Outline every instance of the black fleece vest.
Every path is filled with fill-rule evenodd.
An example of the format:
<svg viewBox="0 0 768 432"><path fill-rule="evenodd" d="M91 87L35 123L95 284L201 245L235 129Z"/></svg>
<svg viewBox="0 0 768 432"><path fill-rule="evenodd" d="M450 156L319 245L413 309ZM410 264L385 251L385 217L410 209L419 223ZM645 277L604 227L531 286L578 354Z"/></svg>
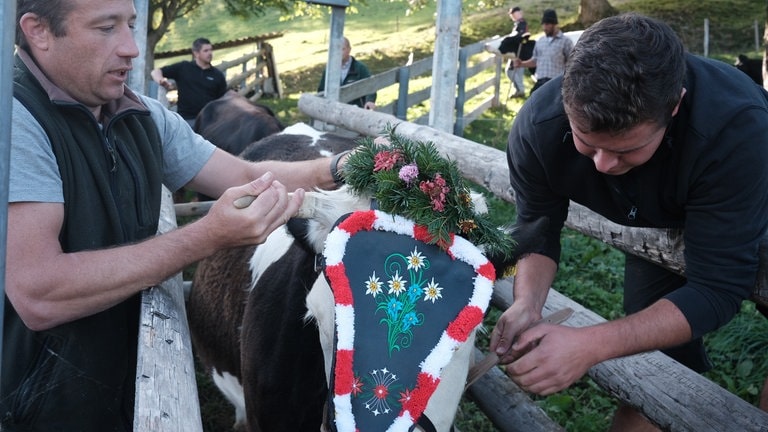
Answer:
<svg viewBox="0 0 768 432"><path fill-rule="evenodd" d="M4 323L2 373L0 380L0 428L4 431L132 431L139 306L139 294L103 312L45 331L35 332L26 328L6 297ZM78 104L53 102L17 56L14 71L14 94L42 125L51 141L63 183L65 216L59 238L64 252L98 249L140 240L156 234L161 198L162 154L159 133L148 112L138 110L122 112L114 116L102 130L90 111Z"/></svg>

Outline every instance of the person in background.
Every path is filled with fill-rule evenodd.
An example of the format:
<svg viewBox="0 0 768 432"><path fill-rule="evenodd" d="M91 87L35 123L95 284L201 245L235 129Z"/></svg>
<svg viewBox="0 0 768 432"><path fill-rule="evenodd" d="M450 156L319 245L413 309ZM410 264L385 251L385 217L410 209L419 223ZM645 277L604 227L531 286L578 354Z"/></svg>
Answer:
<svg viewBox="0 0 768 432"><path fill-rule="evenodd" d="M133 431L140 293L220 249L260 243L299 210L306 188L332 189L337 183L339 157L299 162L249 162L224 152L194 133L185 121L153 99L136 94L125 85L134 59L141 53L133 38L137 13L132 0L17 0L17 16L8 200L6 280L0 395L0 430L8 432L76 431L80 432ZM183 186L219 198L204 217L165 234L156 236L163 184L173 191ZM257 197L249 207L237 208L234 201L245 196Z"/></svg>
<svg viewBox="0 0 768 432"><path fill-rule="evenodd" d="M368 78L372 75L365 64L351 56L351 45L348 38L344 37L342 47L341 86L345 85ZM373 110L376 108L376 101L377 95L375 92L348 102L364 109ZM326 73L324 69L318 87L318 94L325 90Z"/></svg>
<svg viewBox="0 0 768 432"><path fill-rule="evenodd" d="M197 115L208 102L220 98L227 90L226 76L218 69L212 66L213 50L211 42L204 38L198 38L192 44L192 61L183 61L152 70L151 75L152 79L167 90L173 89L174 85L170 80L174 80L178 93L177 112L192 126Z"/></svg>
<svg viewBox="0 0 768 432"><path fill-rule="evenodd" d="M702 372L712 368L701 337L728 323L755 288L759 264L759 244L768 226L768 93L731 65L686 53L682 42L668 24L637 14L625 14L600 20L585 31L571 53L563 76L553 78L528 99L514 120L509 136L507 152L511 184L515 193L518 222L530 222L547 215L550 224L543 248L519 261L514 281L514 304L503 313L492 332L490 346L506 366L506 373L524 390L546 396L573 385L592 366L606 360L658 349L695 371ZM624 301L625 317L579 329L558 325L528 326L541 318L547 294L556 274L560 252L560 235L572 200L621 225L681 230L686 254L684 277L629 253L625 254ZM615 413L611 430L624 432L659 430L631 406L621 405Z"/></svg>
<svg viewBox="0 0 768 432"><path fill-rule="evenodd" d="M510 61L507 67L508 76L511 79L516 91L509 97L516 98L525 98L525 91L524 74L525 68L521 67L515 67L513 61ZM513 21L513 27L512 34L521 35L528 33L528 29L527 22L524 18L524 14L522 10L518 5L509 10L510 19Z"/></svg>
<svg viewBox="0 0 768 432"><path fill-rule="evenodd" d="M534 77L536 82L531 90L531 94L548 81L560 75L564 72L566 63L574 44L569 38L565 36L558 26L558 18L555 10L551 9L546 9L543 13L541 22L545 35L537 40L533 52L533 56L527 60L515 59L513 64L515 68L537 68Z"/></svg>

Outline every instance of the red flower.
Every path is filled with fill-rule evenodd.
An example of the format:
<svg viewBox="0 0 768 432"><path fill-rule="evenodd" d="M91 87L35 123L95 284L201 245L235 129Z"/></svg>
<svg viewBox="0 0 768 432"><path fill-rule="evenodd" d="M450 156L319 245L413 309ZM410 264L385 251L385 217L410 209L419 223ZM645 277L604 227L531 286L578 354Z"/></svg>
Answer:
<svg viewBox="0 0 768 432"><path fill-rule="evenodd" d="M362 389L363 385L359 377L355 376L353 379L352 387L351 392L353 396L356 396L362 392Z"/></svg>
<svg viewBox="0 0 768 432"><path fill-rule="evenodd" d="M441 213L444 209L444 205L446 200L446 195L450 190L450 188L446 186L446 182L438 172L434 177L432 181L422 181L419 187L421 191L428 195L432 204L432 209Z"/></svg>
<svg viewBox="0 0 768 432"><path fill-rule="evenodd" d="M400 396L399 401L402 406L411 400L412 394L410 390L406 388L404 392L400 392Z"/></svg>
<svg viewBox="0 0 768 432"><path fill-rule="evenodd" d="M384 150L377 153L374 157L374 172L385 170L389 170L393 169L398 162L402 160L402 154L398 151L390 151Z"/></svg>
<svg viewBox="0 0 768 432"><path fill-rule="evenodd" d="M387 386L382 384L380 384L375 386L374 391L374 396L378 399L384 399L388 396L389 390Z"/></svg>

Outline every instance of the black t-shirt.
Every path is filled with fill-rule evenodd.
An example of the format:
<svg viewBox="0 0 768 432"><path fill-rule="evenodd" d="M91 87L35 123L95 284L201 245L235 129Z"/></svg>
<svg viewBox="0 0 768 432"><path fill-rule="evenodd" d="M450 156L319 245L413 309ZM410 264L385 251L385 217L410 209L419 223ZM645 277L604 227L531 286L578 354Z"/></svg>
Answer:
<svg viewBox="0 0 768 432"><path fill-rule="evenodd" d="M207 103L220 97L227 91L226 79L223 73L213 66L207 69L202 69L193 61L183 61L161 68L164 77L175 80L178 90L178 98L177 109L179 114L186 119L194 119L200 111Z"/></svg>

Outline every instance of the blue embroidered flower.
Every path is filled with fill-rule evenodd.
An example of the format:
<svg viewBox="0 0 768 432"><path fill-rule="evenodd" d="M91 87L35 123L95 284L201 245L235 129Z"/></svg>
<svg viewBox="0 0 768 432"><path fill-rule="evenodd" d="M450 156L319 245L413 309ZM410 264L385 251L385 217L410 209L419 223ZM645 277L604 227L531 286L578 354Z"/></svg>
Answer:
<svg viewBox="0 0 768 432"><path fill-rule="evenodd" d="M402 331L406 331L412 326L416 326L420 324L421 324L415 312L413 311L412 311L405 314L402 319L403 325Z"/></svg>
<svg viewBox="0 0 768 432"><path fill-rule="evenodd" d="M397 319L398 314L403 308L403 304L398 299L393 297L389 299L387 306L387 313L391 319Z"/></svg>
<svg viewBox="0 0 768 432"><path fill-rule="evenodd" d="M365 283L366 295L370 294L376 302L376 312L382 311L387 315L378 322L387 325L389 353L409 347L413 339L413 329L423 324L425 316L416 309L420 300L427 301L434 303L442 297L442 289L433 277L430 282L426 281L427 277L426 273L430 266L429 260L415 248L408 256L398 253L393 253L386 258L384 264L385 274L390 278L387 282L389 289L385 291L384 284L373 271ZM409 275L404 279L404 271Z"/></svg>

